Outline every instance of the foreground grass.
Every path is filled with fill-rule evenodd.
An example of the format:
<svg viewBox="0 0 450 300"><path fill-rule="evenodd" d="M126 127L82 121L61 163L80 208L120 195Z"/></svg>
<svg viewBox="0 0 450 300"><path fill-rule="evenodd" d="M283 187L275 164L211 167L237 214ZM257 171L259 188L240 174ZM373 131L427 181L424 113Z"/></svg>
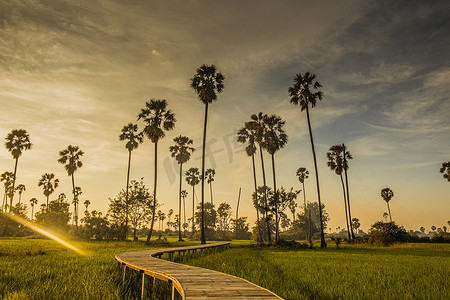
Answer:
<svg viewBox="0 0 450 300"><path fill-rule="evenodd" d="M450 299L449 281L450 277L450 245L422 244L408 244L387 248L366 247L357 245L344 245L342 249L338 250L334 248L298 251L274 249L266 249L243 247L233 248L224 252L193 259L188 264L215 270L241 277L266 288L286 299Z"/></svg>

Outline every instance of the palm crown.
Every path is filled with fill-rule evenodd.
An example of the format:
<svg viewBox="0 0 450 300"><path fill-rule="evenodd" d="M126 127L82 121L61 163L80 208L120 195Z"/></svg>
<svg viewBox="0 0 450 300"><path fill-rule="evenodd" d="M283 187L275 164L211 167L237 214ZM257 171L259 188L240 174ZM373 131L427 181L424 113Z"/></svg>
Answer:
<svg viewBox="0 0 450 300"><path fill-rule="evenodd" d="M244 127L239 130L237 134L237 141L242 144L247 143L245 150L248 156L252 156L256 151L255 141L256 141L257 128L255 123L253 122L245 122Z"/></svg>
<svg viewBox="0 0 450 300"><path fill-rule="evenodd" d="M348 169L348 160L352 159L352 158L351 154L347 151L345 153L345 162L343 157L344 147L341 145L334 145L330 147L329 152L327 152L327 157L328 161L327 164L337 175L341 175L344 170L344 166L347 171Z"/></svg>
<svg viewBox="0 0 450 300"><path fill-rule="evenodd" d="M193 140L190 139L186 136L181 136L181 135L175 138L174 139L175 145L169 147L169 151L171 152L171 156L175 158L179 164L182 164L186 162L190 159L191 153L196 149L193 149L195 148L188 146L193 144Z"/></svg>
<svg viewBox="0 0 450 300"><path fill-rule="evenodd" d="M166 100L158 100L152 99L146 103L145 108L141 109L141 112L138 116L138 120L142 118L146 125L143 131L148 138L154 143L157 143L160 139L165 137L165 132L163 131L168 131L174 129L176 120L173 112L167 109L168 104Z"/></svg>
<svg viewBox="0 0 450 300"><path fill-rule="evenodd" d="M138 148L139 144L143 142L143 134L142 132L138 133L138 128L137 124L135 124L129 123L129 124L125 126L122 128L122 132L119 137L119 140L125 140L127 141L125 146L129 151L133 151L134 149Z"/></svg>
<svg viewBox="0 0 450 300"><path fill-rule="evenodd" d="M214 169L207 169L205 172L205 178L207 181L207 183L210 183L214 181L215 171Z"/></svg>
<svg viewBox="0 0 450 300"><path fill-rule="evenodd" d="M59 179L55 178L55 174L51 173L46 173L42 175L41 178L38 183L38 186L42 186L43 188L43 192L46 197L50 196L58 186L59 184Z"/></svg>
<svg viewBox="0 0 450 300"><path fill-rule="evenodd" d="M221 93L224 87L223 82L225 78L220 72L216 72L216 68L215 65L205 65L205 64L197 68L195 76L191 80L191 86L196 92L200 100L205 104L210 103L217 100L217 93Z"/></svg>
<svg viewBox="0 0 450 300"><path fill-rule="evenodd" d="M16 159L21 156L24 150L28 150L31 149L32 145L29 138L29 135L26 130L22 129L13 129L7 136L5 145L8 151L10 152L14 159Z"/></svg>
<svg viewBox="0 0 450 300"><path fill-rule="evenodd" d="M65 149L60 151L59 153L60 157L58 160L59 163L64 164L64 166L69 176L73 174L77 169L82 167L81 157L84 155L84 151L80 150L78 146L74 146L70 145Z"/></svg>
<svg viewBox="0 0 450 300"><path fill-rule="evenodd" d="M255 136L255 140L258 144L262 145L264 143L265 139L265 131L266 129L264 123L264 119L266 115L265 114L264 116L262 112L257 113L259 114L255 114L251 115L251 120L253 121L250 121L251 125L248 125L254 130Z"/></svg>
<svg viewBox="0 0 450 300"><path fill-rule="evenodd" d="M381 190L381 197L382 197L384 201L389 202L392 198L394 195L393 191L389 188L385 188Z"/></svg>
<svg viewBox="0 0 450 300"><path fill-rule="evenodd" d="M294 78L294 82L293 86L289 88L290 102L296 105L300 105L302 111L310 104L314 108L318 100L322 100L323 96L322 92L317 90L322 86L316 81L314 81L317 75L306 72L303 77L299 72Z"/></svg>
<svg viewBox="0 0 450 300"><path fill-rule="evenodd" d="M309 177L309 172L306 168L302 167L301 167L297 169L296 174L301 184L305 182L303 181Z"/></svg>
<svg viewBox="0 0 450 300"><path fill-rule="evenodd" d="M440 169L440 173L443 173L443 177L449 181L450 183L450 161L448 162L446 162L442 163L442 167Z"/></svg>
<svg viewBox="0 0 450 300"><path fill-rule="evenodd" d="M191 169L187 170L185 174L187 183L192 186L193 186L197 185L200 181L200 174L198 168L189 168Z"/></svg>
<svg viewBox="0 0 450 300"><path fill-rule="evenodd" d="M284 130L285 121L280 117L276 115L265 115L263 118L263 123L265 128L264 139L263 145L266 150L272 155L279 150L285 146L288 140L288 137Z"/></svg>

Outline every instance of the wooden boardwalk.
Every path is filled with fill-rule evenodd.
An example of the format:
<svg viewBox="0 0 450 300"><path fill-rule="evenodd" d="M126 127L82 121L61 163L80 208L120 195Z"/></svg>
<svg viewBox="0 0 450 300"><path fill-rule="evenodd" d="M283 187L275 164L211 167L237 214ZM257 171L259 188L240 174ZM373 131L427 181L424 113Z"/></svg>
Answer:
<svg viewBox="0 0 450 300"><path fill-rule="evenodd" d="M215 271L194 267L173 262L176 254L179 260L183 260L197 252L197 255L202 255L229 247L229 243L217 243L211 244L183 247L150 250L134 252L128 252L116 255L115 258L120 265L124 266L123 273L123 279L126 280L128 275L129 269L133 269L142 273L142 297L146 294L149 280L161 280L168 281L172 286L172 299L185 299L189 300L212 299L216 300L223 299L283 299L270 291L249 282L243 279ZM170 261L159 259L167 252Z"/></svg>

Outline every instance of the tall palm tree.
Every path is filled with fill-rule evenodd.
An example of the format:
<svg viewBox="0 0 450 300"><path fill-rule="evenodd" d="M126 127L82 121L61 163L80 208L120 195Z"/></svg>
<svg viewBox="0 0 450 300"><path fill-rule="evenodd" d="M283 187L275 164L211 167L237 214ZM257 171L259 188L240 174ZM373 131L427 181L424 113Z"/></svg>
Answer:
<svg viewBox="0 0 450 300"><path fill-rule="evenodd" d="M24 184L20 184L15 188L16 192L17 190L19 194L19 205L21 202L21 196L24 191L26 191L26 186Z"/></svg>
<svg viewBox="0 0 450 300"><path fill-rule="evenodd" d="M190 158L194 148L189 145L193 145L193 140L192 140L186 136L180 136L174 138L175 145L169 147L169 151L171 152L171 156L175 158L180 166L179 194L179 216L178 221L179 241L183 241L181 234L181 210L182 188L182 168L183 164L187 162Z"/></svg>
<svg viewBox="0 0 450 300"><path fill-rule="evenodd" d="M353 159L353 158L349 151L347 151L345 144L342 144L343 154L343 159L344 171L346 187L346 191L348 211L349 219L350 220L352 220L349 191L348 180L348 174L347 172L349 167L348 164L348 160ZM354 230L352 222L350 221L350 227L352 238L353 239L355 239Z"/></svg>
<svg viewBox="0 0 450 300"><path fill-rule="evenodd" d="M58 160L59 163L63 164L68 175L71 176L72 186L73 199L74 209L74 217L77 228L78 226L78 211L75 187L74 174L77 170L83 166L81 158L85 153L77 146L69 145L66 149L61 150L59 153L60 157Z"/></svg>
<svg viewBox="0 0 450 300"><path fill-rule="evenodd" d="M203 65L196 69L196 73L191 80L191 86L197 94L199 99L205 106L204 128L203 133L202 156L201 186L201 244L206 244L205 230L205 226L204 222L205 218L204 209L204 200L205 160L206 132L207 127L208 107L209 104L217 100L217 94L222 92L224 87L223 82L225 78L220 72L216 72L216 67L213 65Z"/></svg>
<svg viewBox="0 0 450 300"><path fill-rule="evenodd" d="M296 174L298 178L300 183L302 183L302 187L304 198L304 206L305 218L307 213L307 208L306 197L304 181L309 178L309 172L306 168L302 167L301 167L297 169ZM309 241L311 245L312 243L311 237L312 239L311 230L311 212L309 208L308 213L308 229L309 227L308 236L308 241Z"/></svg>
<svg viewBox="0 0 450 300"><path fill-rule="evenodd" d="M278 241L279 239L279 233L278 210L278 192L276 182L275 161L274 157L275 153L281 149L287 144L288 138L287 134L285 133L284 126L286 122L280 117L276 115L265 115L263 121L266 129L264 147L267 152L271 155L273 176L274 193L275 215L275 222L276 226L275 235L275 240Z"/></svg>
<svg viewBox="0 0 450 300"><path fill-rule="evenodd" d="M51 173L46 173L44 174L43 174L38 182L38 186L42 186L43 188L43 193L47 200L47 211L48 213L49 205L49 197L59 185L59 179L55 178L55 174Z"/></svg>
<svg viewBox="0 0 450 300"><path fill-rule="evenodd" d="M186 211L185 198L186 198L188 194L186 190L182 190L181 192L181 196L183 200L183 209L184 223L186 223Z"/></svg>
<svg viewBox="0 0 450 300"><path fill-rule="evenodd" d="M5 212L7 211L7 198L10 197L10 196L14 175L12 172L6 171L0 175L0 181L3 182L4 186L4 195L2 205L2 211Z"/></svg>
<svg viewBox="0 0 450 300"><path fill-rule="evenodd" d="M213 204L213 199L212 184L213 180L214 182L215 170L210 168L205 171L205 174L207 182L210 186L210 192L211 200L211 204Z"/></svg>
<svg viewBox="0 0 450 300"><path fill-rule="evenodd" d="M263 182L264 190L263 200L265 208L264 209L265 218L267 230L267 236L268 242L270 245L271 241L270 216L269 213L268 215L269 210L267 198L267 191L268 191L266 182L264 162L262 149L265 142L265 133L264 116L262 112L258 112L260 113L251 115L251 125L255 130L255 141L258 143L261 161Z"/></svg>
<svg viewBox="0 0 450 300"><path fill-rule="evenodd" d="M154 181L153 198L152 219L149 233L147 237L146 243L149 244L152 236L154 223L156 215L155 213L157 200L156 196L157 188L157 147L159 140L165 137L165 131L169 131L174 129L176 120L173 112L167 108L168 104L166 100L158 100L152 99L145 103L145 108L142 109L138 116L138 120L142 119L144 121L145 125L143 132L147 137L155 145L154 156Z"/></svg>
<svg viewBox="0 0 450 300"><path fill-rule="evenodd" d="M343 177L344 162L343 155L343 146L339 144L340 145L334 145L329 148L329 152L327 152L327 157L328 161L327 163L328 167L337 174L340 178L342 186L343 192L345 210L346 220L347 231L349 240L351 239L349 219L348 213L346 193ZM351 160L351 156L347 158Z"/></svg>
<svg viewBox="0 0 450 300"><path fill-rule="evenodd" d="M37 205L38 201L37 199L33 197L33 199L32 197L29 201L32 209L31 216L31 220L33 220L34 216L34 206Z"/></svg>
<svg viewBox="0 0 450 300"><path fill-rule="evenodd" d="M257 195L257 183L256 174L255 161L254 157L256 152L256 148L255 144L256 140L256 130L254 122L245 122L244 127L239 130L237 134L237 141L243 144L247 143L245 150L248 156L252 157L252 164L254 184L254 191ZM257 220L257 229L258 233L259 241L263 241L262 235L259 226L260 221L259 214L259 210L256 206Z"/></svg>
<svg viewBox="0 0 450 300"><path fill-rule="evenodd" d="M192 186L192 200L193 198L192 205L192 234L194 234L195 230L195 220L194 222L195 216L195 185L197 185L200 181L200 174L198 168L191 168L186 171L185 176L185 180L186 180L188 184Z"/></svg>
<svg viewBox="0 0 450 300"><path fill-rule="evenodd" d="M138 133L138 128L137 124L130 123L123 127L120 135L119 136L119 140L121 141L125 140L126 142L125 147L128 151L128 164L127 173L126 196L126 208L125 229L126 227L125 234L125 239L127 239L128 228L129 200L129 182L130 174L131 158L131 154L133 150L138 148L139 144L143 142L143 132Z"/></svg>
<svg viewBox="0 0 450 300"><path fill-rule="evenodd" d="M296 105L300 105L301 111L306 110L308 126L314 162L318 198L319 214L320 224L321 246L323 249L327 245L325 241L322 208L320 193L319 180L315 150L312 133L309 112L309 105L313 108L316 106L318 100L322 100L323 96L322 92L318 89L322 87L318 81L314 81L316 77L315 74L307 72L303 76L300 72L295 76L293 86L289 88L290 102Z"/></svg>
<svg viewBox="0 0 450 300"><path fill-rule="evenodd" d="M9 133L5 139L6 141L5 145L7 149L11 154L15 160L14 175L12 185L12 191L10 194L10 213L11 211L14 196L15 184L17 176L17 172L18 160L24 151L31 149L32 145L30 141L29 135L26 130L22 129L14 129Z"/></svg>
<svg viewBox="0 0 450 300"><path fill-rule="evenodd" d="M73 202L72 202L77 209L76 211L77 217L78 220L78 209L79 201L79 197L82 193L81 187L77 186L76 186L74 190L74 197Z"/></svg>
<svg viewBox="0 0 450 300"><path fill-rule="evenodd" d="M448 162L446 162L442 163L442 167L440 169L440 173L443 173L443 178L447 179L448 182L450 182L450 161Z"/></svg>
<svg viewBox="0 0 450 300"><path fill-rule="evenodd" d="M386 201L388 209L390 220L391 223L392 221L391 213L390 211L389 202L392 198L394 195L393 191L389 188L385 188L381 190L381 197L382 197L384 201Z"/></svg>
<svg viewBox="0 0 450 300"><path fill-rule="evenodd" d="M86 200L85 199L84 204L86 208L86 211L88 211L88 208L91 203L90 200Z"/></svg>

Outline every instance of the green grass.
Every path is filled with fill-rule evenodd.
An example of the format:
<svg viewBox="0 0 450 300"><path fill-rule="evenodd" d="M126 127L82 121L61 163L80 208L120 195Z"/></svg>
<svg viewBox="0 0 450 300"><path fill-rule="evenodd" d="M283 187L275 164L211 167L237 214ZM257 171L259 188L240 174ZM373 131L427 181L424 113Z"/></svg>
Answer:
<svg viewBox="0 0 450 300"><path fill-rule="evenodd" d="M379 248L356 245L342 245L342 249L338 250L334 248L296 251L275 249L263 249L244 247L233 248L228 251L190 260L188 264L211 269L241 277L266 288L286 299L450 299L449 277L450 273L450 245L422 244L408 244L385 248Z"/></svg>

